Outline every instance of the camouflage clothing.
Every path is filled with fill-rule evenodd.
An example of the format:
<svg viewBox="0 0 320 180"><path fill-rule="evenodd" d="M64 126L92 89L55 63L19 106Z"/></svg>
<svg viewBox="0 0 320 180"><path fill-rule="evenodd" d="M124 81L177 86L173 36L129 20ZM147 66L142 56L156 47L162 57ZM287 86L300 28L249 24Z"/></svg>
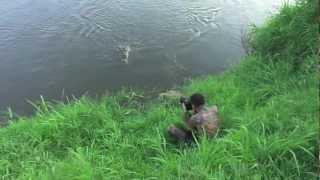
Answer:
<svg viewBox="0 0 320 180"><path fill-rule="evenodd" d="M208 108L204 107L197 113L192 116L188 119L187 118L187 123L190 129L195 130L195 133L201 135L203 135L205 132L207 136L212 136L216 134L219 127L219 122L218 111L217 106L215 106Z"/></svg>
<svg viewBox="0 0 320 180"><path fill-rule="evenodd" d="M210 108L202 107L199 112L191 116L187 114L184 115L187 115L185 120L187 125L188 125L188 129L174 126L169 127L169 134L173 139L184 142L191 142L195 140L194 137L196 138L205 134L209 137L210 137L214 136L217 132L219 127L219 122L218 111L217 106L214 106Z"/></svg>

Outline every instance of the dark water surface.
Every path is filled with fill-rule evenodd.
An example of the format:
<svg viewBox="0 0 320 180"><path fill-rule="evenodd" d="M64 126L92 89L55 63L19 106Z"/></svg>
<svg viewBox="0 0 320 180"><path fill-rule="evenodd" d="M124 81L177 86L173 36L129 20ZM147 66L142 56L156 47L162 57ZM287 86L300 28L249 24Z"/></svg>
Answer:
<svg viewBox="0 0 320 180"><path fill-rule="evenodd" d="M282 0L141 0L137 1L123 0L0 0L0 111L4 111L9 107L21 114L30 113L31 107L26 100L38 100L41 94L47 99L60 99L62 95L73 95L78 96L86 92L90 94L101 94L108 90L116 90L124 86L152 89L157 88L169 88L182 82L185 78L208 74L213 74L221 72L240 60L244 55L241 38L249 23L262 24L266 18L282 4Z"/></svg>

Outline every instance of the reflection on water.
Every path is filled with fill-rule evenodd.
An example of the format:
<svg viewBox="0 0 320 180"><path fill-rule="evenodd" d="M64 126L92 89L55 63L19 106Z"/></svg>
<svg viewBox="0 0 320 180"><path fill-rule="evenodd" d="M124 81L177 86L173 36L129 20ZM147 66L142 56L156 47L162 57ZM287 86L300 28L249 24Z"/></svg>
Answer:
<svg viewBox="0 0 320 180"><path fill-rule="evenodd" d="M241 36L249 23L261 24L269 13L277 9L282 1L230 0L195 0L191 1L173 0L138 1L120 0L2 0L0 4L0 110L4 110L9 106L20 113L29 112L30 106L26 103L26 99L39 99L39 95L52 99L60 99L63 91L65 95L74 95L78 96L86 92L90 94L100 94L108 90L115 90L125 86L144 88L168 88L180 83L186 78L193 76L223 72L230 64L237 63L244 54L244 50L241 46Z"/></svg>

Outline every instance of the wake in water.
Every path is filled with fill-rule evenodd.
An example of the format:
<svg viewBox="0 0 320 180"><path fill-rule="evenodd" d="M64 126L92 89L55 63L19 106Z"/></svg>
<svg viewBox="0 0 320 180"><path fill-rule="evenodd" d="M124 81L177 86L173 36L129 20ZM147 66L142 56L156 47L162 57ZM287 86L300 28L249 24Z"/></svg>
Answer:
<svg viewBox="0 0 320 180"><path fill-rule="evenodd" d="M199 29L195 28L192 28L187 31L191 33L191 37L190 35L189 39L187 39L187 42L190 42L197 38L198 38L205 32L201 32Z"/></svg>
<svg viewBox="0 0 320 180"><path fill-rule="evenodd" d="M190 28L187 29L179 32L176 36L177 38L178 36L179 47L184 46L182 47L187 46L191 44L194 41L200 38L213 30L215 31L220 29L220 27L216 20L216 17L221 10L221 8L211 7L205 8L195 7L191 7L193 8L189 8L184 12L187 19L188 25L189 23Z"/></svg>
<svg viewBox="0 0 320 180"><path fill-rule="evenodd" d="M189 8L186 13L187 13L187 17L189 18L189 22L192 24L197 24L203 26L203 27L212 26L212 24L213 24L217 25L216 18L218 14L221 10L221 8L209 7L211 8L203 8L196 7L192 8Z"/></svg>

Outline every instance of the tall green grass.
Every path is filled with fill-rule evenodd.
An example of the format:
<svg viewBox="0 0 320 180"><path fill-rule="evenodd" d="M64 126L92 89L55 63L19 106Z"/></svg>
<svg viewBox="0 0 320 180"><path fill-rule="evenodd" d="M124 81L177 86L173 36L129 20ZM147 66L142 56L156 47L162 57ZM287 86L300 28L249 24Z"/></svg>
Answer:
<svg viewBox="0 0 320 180"><path fill-rule="evenodd" d="M317 7L316 1L299 1L297 5L284 7L281 12L270 19L264 27L252 29L251 43L255 51L234 68L220 76L211 76L193 80L181 89L186 94L201 92L206 96L210 105L217 104L222 118L222 127L216 138L212 139L203 138L192 147L179 146L168 143L166 139L166 129L169 124L181 121L181 111L177 101L166 99L157 99L146 101L143 94L131 91L124 91L112 96L106 96L98 101L85 97L73 99L68 103L51 104L43 99L36 105L36 115L30 118L20 118L6 127L0 129L0 178L5 179L134 179L314 179L317 175L316 159L318 130L318 89L316 43L318 32L316 19ZM9 118L13 117L11 112Z"/></svg>

